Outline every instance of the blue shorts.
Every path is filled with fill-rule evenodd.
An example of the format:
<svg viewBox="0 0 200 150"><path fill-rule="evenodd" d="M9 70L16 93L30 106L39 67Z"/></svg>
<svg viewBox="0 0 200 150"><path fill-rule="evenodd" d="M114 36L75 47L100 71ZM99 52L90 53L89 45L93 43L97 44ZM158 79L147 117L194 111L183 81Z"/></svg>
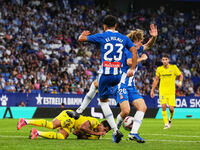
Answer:
<svg viewBox="0 0 200 150"><path fill-rule="evenodd" d="M130 86L126 86L126 85L121 83L118 87L118 90L116 94L116 102L118 103L122 103L124 101L129 101L129 103L132 103L134 100L139 99L143 99L143 98L139 92L136 88L135 86L131 86L130 88Z"/></svg>
<svg viewBox="0 0 200 150"><path fill-rule="evenodd" d="M121 75L107 75L101 74L99 78L99 84L98 88L99 94L99 98L104 100L108 98L113 95L113 87L115 86L119 83L121 79Z"/></svg>

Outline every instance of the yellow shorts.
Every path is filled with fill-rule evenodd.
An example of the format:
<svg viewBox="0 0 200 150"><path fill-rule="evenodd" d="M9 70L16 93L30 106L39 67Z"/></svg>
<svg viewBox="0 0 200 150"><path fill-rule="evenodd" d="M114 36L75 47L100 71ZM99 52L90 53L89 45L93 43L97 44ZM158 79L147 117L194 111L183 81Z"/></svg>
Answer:
<svg viewBox="0 0 200 150"><path fill-rule="evenodd" d="M176 106L175 95L159 95L160 102L161 106L162 104L166 104L166 103L170 106Z"/></svg>
<svg viewBox="0 0 200 150"><path fill-rule="evenodd" d="M61 128L65 130L69 135L71 131L74 126L75 120L74 118L69 117L67 113L66 112L66 110L62 111L56 118L57 119L60 121L61 121ZM71 111L72 110L67 110L67 111Z"/></svg>

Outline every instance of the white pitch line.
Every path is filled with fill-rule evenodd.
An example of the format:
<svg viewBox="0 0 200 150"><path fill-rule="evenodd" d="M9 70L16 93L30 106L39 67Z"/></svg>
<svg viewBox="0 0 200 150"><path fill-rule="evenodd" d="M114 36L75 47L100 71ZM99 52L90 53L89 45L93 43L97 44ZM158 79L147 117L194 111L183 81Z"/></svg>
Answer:
<svg viewBox="0 0 200 150"><path fill-rule="evenodd" d="M195 142L200 142L200 141L192 141L178 140L161 140L157 139L159 140L146 140L147 142L150 141L155 142L153 141L158 142L192 142L197 143ZM107 139L111 140L111 138L101 138L103 139ZM128 140L127 142L129 142ZM125 140L126 140L126 139L125 138Z"/></svg>
<svg viewBox="0 0 200 150"><path fill-rule="evenodd" d="M158 136L167 136L180 137L188 137L188 138L192 137L196 138L200 138L200 136L188 135L181 135L167 134L140 134L143 135ZM11 132L16 133L16 131L11 131L13 130L7 131L3 130L5 131L0 130L0 133L8 133L6 132L11 133L13 133ZM20 133L24 132L24 133L28 131L20 131Z"/></svg>
<svg viewBox="0 0 200 150"><path fill-rule="evenodd" d="M15 130L17 131L0 131L0 133L12 133L21 132L19 133L24 132L28 132L26 131L21 131Z"/></svg>
<svg viewBox="0 0 200 150"><path fill-rule="evenodd" d="M199 142L200 144L200 141L192 141L178 140L145 140L148 141L153 141L158 142L156 141L163 142L196 142L194 143Z"/></svg>
<svg viewBox="0 0 200 150"><path fill-rule="evenodd" d="M200 141L192 141L178 140L161 140L157 139L159 140L146 140L147 142L150 141L155 142L153 141L158 142L182 142L195 143L200 142ZM10 136L2 135L4 136L0 135L0 139L1 137L4 138L28 138L28 136ZM112 138L101 138L104 139L112 140ZM73 138L68 138L71 139ZM129 142L128 140L127 142Z"/></svg>
<svg viewBox="0 0 200 150"><path fill-rule="evenodd" d="M143 135L147 135L160 136L168 136L181 137L189 137L187 138L192 137L198 137L196 138L200 137L200 136L186 135L180 135L166 134L140 134Z"/></svg>
<svg viewBox="0 0 200 150"><path fill-rule="evenodd" d="M5 138L23 138L27 137L28 139L28 136L11 136L13 135L9 136L5 135L0 135L0 137Z"/></svg>

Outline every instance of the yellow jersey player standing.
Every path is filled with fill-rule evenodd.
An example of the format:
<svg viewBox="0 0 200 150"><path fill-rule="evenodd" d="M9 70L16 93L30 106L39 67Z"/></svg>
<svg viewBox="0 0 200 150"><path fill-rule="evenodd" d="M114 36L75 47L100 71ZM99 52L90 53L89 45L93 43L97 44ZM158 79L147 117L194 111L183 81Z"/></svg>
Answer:
<svg viewBox="0 0 200 150"><path fill-rule="evenodd" d="M174 107L176 106L175 95L175 81L177 76L179 77L179 81L178 86L180 88L182 86L183 76L182 74L176 65L170 64L169 63L170 59L168 54L163 54L162 57L162 61L163 65L157 68L156 75L156 76L153 83L150 95L151 95L151 98L154 98L154 91L160 79L159 90L159 95L160 103L162 107L162 113L164 124L165 124L164 129L167 129L171 127L171 124L172 118L174 114ZM169 121L168 118L166 109L168 103L169 107L170 113Z"/></svg>

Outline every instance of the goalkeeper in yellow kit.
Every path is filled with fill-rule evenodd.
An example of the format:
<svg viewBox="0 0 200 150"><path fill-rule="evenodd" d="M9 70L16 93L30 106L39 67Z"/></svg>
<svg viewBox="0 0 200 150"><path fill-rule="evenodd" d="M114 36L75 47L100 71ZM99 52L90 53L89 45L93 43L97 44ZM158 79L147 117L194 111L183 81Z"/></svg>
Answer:
<svg viewBox="0 0 200 150"><path fill-rule="evenodd" d="M171 124L172 118L174 114L174 107L176 106L175 95L175 84L176 76L180 77L179 78L179 80L178 87L180 88L182 86L183 76L182 74L176 65L169 64L170 58L169 60L169 55L165 54L163 54L162 57L162 61L163 65L157 68L156 75L156 76L153 83L150 95L151 95L152 98L154 98L154 91L160 79L159 90L159 95L160 103L162 107L162 113L164 124L165 124L164 129L167 129L171 127ZM166 109L168 103L169 107L170 113L169 121L168 118Z"/></svg>
<svg viewBox="0 0 200 150"><path fill-rule="evenodd" d="M51 131L47 132L39 131L34 128L33 127L30 133L30 137L31 139L38 138L38 136L45 138L52 139L65 139L68 137L74 127L74 129L73 134L77 136L78 139L99 139L100 136L104 136L111 128L106 120L105 120L100 123L96 118L83 116L78 114L75 112L71 110L64 110L51 122L43 119L33 120L29 120L22 118L20 118L17 124L17 129L19 130L24 126L28 125L32 125L41 127L45 127L51 129L58 129L58 132Z"/></svg>

